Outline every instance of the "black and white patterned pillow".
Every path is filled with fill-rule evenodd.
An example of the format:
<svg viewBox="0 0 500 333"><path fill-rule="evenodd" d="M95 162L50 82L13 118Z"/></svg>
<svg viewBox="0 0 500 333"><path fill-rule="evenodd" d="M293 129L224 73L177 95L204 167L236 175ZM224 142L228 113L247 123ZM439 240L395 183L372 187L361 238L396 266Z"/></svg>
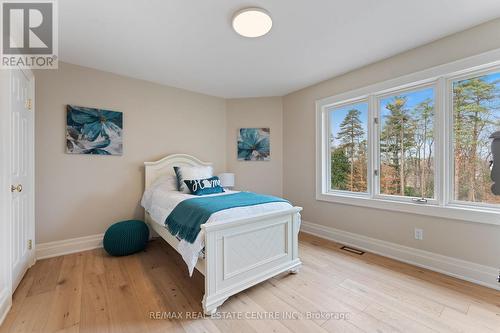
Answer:
<svg viewBox="0 0 500 333"><path fill-rule="evenodd" d="M209 178L213 176L213 170L211 166L181 166L183 167L173 166L175 172L177 183L177 190L184 193L191 193L187 187L184 182L184 180L190 180L205 179Z"/></svg>

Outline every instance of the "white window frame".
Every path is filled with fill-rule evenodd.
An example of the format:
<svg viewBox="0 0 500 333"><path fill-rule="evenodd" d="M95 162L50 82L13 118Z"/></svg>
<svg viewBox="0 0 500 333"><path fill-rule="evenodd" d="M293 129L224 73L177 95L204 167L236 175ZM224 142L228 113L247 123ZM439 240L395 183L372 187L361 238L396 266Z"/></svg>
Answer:
<svg viewBox="0 0 500 333"><path fill-rule="evenodd" d="M316 199L323 201L431 216L473 222L500 225L500 207L491 204L471 203L453 200L453 177L454 171L453 154L453 118L452 81L484 75L494 72L500 72L500 48L475 56L431 68L411 74L319 100L316 101ZM379 170L379 149L378 144L380 125L374 126L375 118L380 119L379 98L399 92L418 90L421 87L431 87L435 88L435 110L434 129L437 134L434 145L435 171L435 200L428 199L426 204L416 203L409 197L386 195L380 194L379 176L374 177L374 170ZM330 189L330 163L329 122L327 109L357 102L368 100L368 185L368 194Z"/></svg>

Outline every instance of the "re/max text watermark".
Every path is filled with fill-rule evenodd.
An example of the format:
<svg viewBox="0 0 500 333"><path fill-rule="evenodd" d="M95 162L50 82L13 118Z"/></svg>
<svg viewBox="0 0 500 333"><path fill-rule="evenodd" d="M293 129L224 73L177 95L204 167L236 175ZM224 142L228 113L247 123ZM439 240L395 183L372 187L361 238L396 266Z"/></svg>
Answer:
<svg viewBox="0 0 500 333"><path fill-rule="evenodd" d="M223 311L217 312L210 316L206 316L203 312L186 312L164 311L160 311L156 312L149 312L149 318L155 320L175 320L198 319L208 317L217 320L349 320L350 316L350 312L335 312L321 311L309 312L287 311L282 312L278 311Z"/></svg>

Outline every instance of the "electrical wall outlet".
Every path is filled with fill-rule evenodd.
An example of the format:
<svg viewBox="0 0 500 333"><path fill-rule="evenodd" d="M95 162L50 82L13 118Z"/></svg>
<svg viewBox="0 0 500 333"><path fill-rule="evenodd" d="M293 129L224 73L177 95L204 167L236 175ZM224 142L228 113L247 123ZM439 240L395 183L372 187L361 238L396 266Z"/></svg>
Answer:
<svg viewBox="0 0 500 333"><path fill-rule="evenodd" d="M414 236L416 240L423 240L423 229L415 228L414 232Z"/></svg>

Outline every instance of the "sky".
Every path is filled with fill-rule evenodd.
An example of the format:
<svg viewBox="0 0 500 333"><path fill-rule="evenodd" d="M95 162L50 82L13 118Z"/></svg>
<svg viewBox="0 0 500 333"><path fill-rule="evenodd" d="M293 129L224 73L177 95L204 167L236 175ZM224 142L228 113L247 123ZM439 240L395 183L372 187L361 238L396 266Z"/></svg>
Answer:
<svg viewBox="0 0 500 333"><path fill-rule="evenodd" d="M484 81L491 83L500 80L500 71L499 73L495 73L487 75L483 77ZM499 83L497 82L496 86L499 87Z"/></svg>
<svg viewBox="0 0 500 333"><path fill-rule="evenodd" d="M412 109L422 102L429 98L434 105L434 88L425 88L419 90L402 93L396 95L398 96L406 97L407 99L406 105L406 109ZM380 114L382 126L385 121L390 114L390 111L385 107L390 103L394 101L394 95L389 96L380 100Z"/></svg>

